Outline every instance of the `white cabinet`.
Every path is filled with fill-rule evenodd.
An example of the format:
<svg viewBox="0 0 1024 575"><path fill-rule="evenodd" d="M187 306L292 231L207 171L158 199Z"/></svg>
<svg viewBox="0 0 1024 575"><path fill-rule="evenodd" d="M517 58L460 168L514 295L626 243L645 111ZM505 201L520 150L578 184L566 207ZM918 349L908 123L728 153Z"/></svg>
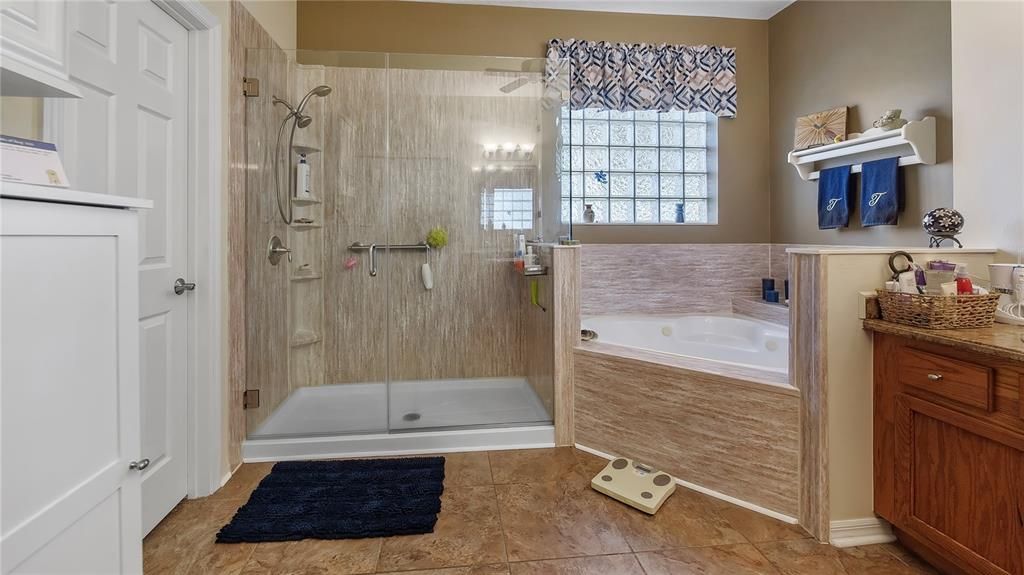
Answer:
<svg viewBox="0 0 1024 575"><path fill-rule="evenodd" d="M4 185L0 208L0 477L3 514L0 520L0 573L44 573L142 573L140 473L129 468L140 452L138 314L138 217L134 208L148 204L141 200L40 188L34 201L10 196L33 197L33 187ZM93 204L54 203L54 199Z"/></svg>
<svg viewBox="0 0 1024 575"><path fill-rule="evenodd" d="M0 4L0 95L7 96L42 97L81 97L81 92L69 80L67 70L67 13L65 0L3 0Z"/></svg>

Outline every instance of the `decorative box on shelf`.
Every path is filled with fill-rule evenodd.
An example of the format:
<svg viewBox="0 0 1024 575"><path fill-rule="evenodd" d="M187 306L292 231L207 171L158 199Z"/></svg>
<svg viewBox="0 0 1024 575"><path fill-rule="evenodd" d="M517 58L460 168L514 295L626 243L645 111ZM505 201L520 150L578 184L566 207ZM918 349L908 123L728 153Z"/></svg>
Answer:
<svg viewBox="0 0 1024 575"><path fill-rule="evenodd" d="M839 160L838 164L851 164L851 173L859 173L862 168L862 162L879 158L879 152L890 152L889 156L899 156L899 166L906 166L920 164L932 165L936 163L935 142L935 118L930 116L916 121L910 121L901 128L879 133L865 135L840 142L802 150L791 151L788 156L788 162L793 165L803 180L816 180L821 176L816 164L826 160Z"/></svg>

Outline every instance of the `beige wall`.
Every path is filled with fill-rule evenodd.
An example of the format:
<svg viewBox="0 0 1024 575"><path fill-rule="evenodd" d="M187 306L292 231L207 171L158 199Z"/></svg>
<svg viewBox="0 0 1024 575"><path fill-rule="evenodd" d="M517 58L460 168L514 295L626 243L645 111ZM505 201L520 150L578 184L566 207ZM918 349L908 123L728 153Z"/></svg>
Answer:
<svg viewBox="0 0 1024 575"><path fill-rule="evenodd" d="M958 0L952 4L952 55L953 111L956 118L954 151L957 161L954 172L954 207L963 213L966 221L962 239L972 245L986 245L998 248L1000 261L1024 262L1024 113L1024 8L1024 4L1017 2L979 2Z"/></svg>
<svg viewBox="0 0 1024 575"><path fill-rule="evenodd" d="M767 242L769 233L769 206L768 129L768 25L766 21L648 15L403 2L300 1L298 7L298 45L300 49L373 51L411 53L544 57L546 42L552 38L579 38L633 42L724 45L737 48L738 117L719 121L719 166L731 167L719 173L719 224L715 226L594 226L576 229L576 237L587 243Z"/></svg>
<svg viewBox="0 0 1024 575"><path fill-rule="evenodd" d="M952 205L952 119L950 21L950 2L820 2L803 0L788 7L770 20L771 134L771 241L779 243L925 246L928 238L920 229L921 216L930 209ZM816 182L803 182L785 159L793 144L794 119L800 116L842 105L850 106L849 131L858 132L871 127L871 122L889 108L902 108L904 118L917 119L929 114L937 118L937 165L905 168L907 208L900 216L900 226L865 228L859 226L859 210L855 210L848 230L817 230Z"/></svg>

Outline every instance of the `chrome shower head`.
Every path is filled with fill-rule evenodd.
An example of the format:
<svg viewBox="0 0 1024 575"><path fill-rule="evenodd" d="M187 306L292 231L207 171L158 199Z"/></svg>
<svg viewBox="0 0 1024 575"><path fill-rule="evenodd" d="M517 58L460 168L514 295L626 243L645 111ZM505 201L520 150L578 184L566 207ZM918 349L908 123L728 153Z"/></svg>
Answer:
<svg viewBox="0 0 1024 575"><path fill-rule="evenodd" d="M302 99L296 109L296 113L300 115L304 109L309 100L313 96L324 97L332 92L332 88L325 85L320 85L309 91Z"/></svg>
<svg viewBox="0 0 1024 575"><path fill-rule="evenodd" d="M309 126L312 121L312 117L307 115L300 114L296 115L297 128L305 128Z"/></svg>

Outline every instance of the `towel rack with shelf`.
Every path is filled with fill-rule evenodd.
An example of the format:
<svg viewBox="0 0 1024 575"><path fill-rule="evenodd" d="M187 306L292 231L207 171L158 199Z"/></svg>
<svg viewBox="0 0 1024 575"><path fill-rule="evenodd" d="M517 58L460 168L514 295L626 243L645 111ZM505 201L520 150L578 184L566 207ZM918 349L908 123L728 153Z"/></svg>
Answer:
<svg viewBox="0 0 1024 575"><path fill-rule="evenodd" d="M861 160L875 159L869 154L882 150L892 150L900 155L899 166L906 166L920 164L932 165L936 163L935 144L935 118L930 116L917 121L911 121L899 129L808 149L791 151L788 156L788 162L793 165L803 180L818 180L821 172L816 169L816 163L824 160L849 159L852 173L859 173L862 168Z"/></svg>

